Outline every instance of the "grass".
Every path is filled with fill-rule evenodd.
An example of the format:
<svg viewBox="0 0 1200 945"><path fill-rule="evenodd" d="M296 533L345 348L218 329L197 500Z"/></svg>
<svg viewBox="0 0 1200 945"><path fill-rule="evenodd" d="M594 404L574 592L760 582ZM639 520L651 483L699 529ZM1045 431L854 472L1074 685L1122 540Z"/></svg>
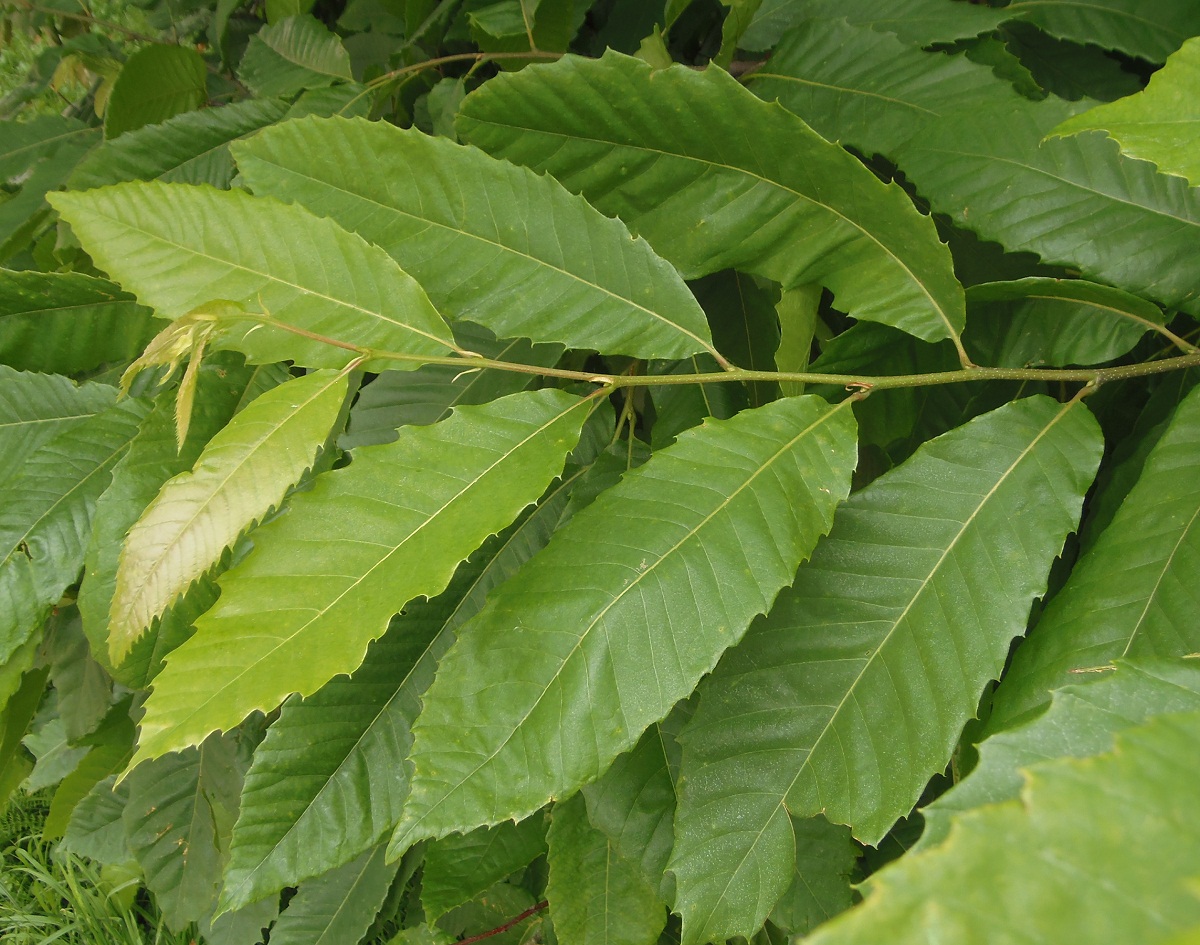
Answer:
<svg viewBox="0 0 1200 945"><path fill-rule="evenodd" d="M37 795L15 801L0 823L0 941L8 945L196 945L195 935L172 933L146 899L136 878L111 879L97 866L79 856L57 853L39 835L45 807Z"/></svg>

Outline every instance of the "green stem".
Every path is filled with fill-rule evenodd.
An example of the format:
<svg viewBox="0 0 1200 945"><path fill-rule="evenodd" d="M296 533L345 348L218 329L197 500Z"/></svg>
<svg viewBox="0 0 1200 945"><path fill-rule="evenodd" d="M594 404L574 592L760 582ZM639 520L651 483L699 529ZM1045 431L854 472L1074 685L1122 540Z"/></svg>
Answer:
<svg viewBox="0 0 1200 945"><path fill-rule="evenodd" d="M919 387L992 380L1056 382L1074 382L1095 386L1114 381L1163 373L1200 366L1200 353L1135 364L1100 368L1065 369L984 367L972 366L956 370L906 375L873 375L827 374L815 372L780 372L734 368L718 372L677 375L625 375L583 372L488 359L469 352L458 356L426 356L372 349L337 340L255 312L236 318L246 318L357 354L362 361L387 360L418 364L435 364L478 369L492 369L599 385L608 389L730 382L783 382L839 385L865 395L876 390Z"/></svg>

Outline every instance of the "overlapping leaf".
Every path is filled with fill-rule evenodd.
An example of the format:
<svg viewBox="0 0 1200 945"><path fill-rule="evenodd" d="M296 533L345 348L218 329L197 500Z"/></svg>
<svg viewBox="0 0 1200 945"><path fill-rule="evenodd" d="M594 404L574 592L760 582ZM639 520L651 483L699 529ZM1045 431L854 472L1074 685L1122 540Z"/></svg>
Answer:
<svg viewBox="0 0 1200 945"><path fill-rule="evenodd" d="M622 857L609 837L589 822L584 797L577 795L554 806L549 834L549 876L545 892L555 921L555 934L564 945L654 945L666 923L666 908L658 897L656 885L643 875L638 866Z"/></svg>
<svg viewBox="0 0 1200 945"><path fill-rule="evenodd" d="M282 119L288 107L281 101L268 99L251 99L222 107L189 111L159 123L143 127L106 142L83 159L72 174L69 183L72 189L85 190L131 180L156 180L227 187L235 172L228 148L229 143Z"/></svg>
<svg viewBox="0 0 1200 945"><path fill-rule="evenodd" d="M1200 32L1200 9L1190 3L1181 3L1176 0L1090 0L1086 4L1073 0L1015 0L1004 11L1036 26L1053 36L1118 51L1156 63L1162 62L1186 40Z"/></svg>
<svg viewBox="0 0 1200 945"><path fill-rule="evenodd" d="M961 288L953 277L948 250L938 241L931 220L919 214L897 185L885 185L848 154L824 141L796 117L755 99L722 69L695 71L679 65L655 72L648 64L610 51L597 61L567 57L549 66L533 66L488 82L464 101L458 117L459 134L490 153L551 174L602 210L619 217L690 278L730 267L763 275L788 287L818 281L834 291L839 307L856 317L888 323L930 341L957 335L965 319Z"/></svg>
<svg viewBox="0 0 1200 945"><path fill-rule="evenodd" d="M426 850L422 874L421 901L428 921L434 922L453 907L468 901L517 870L522 869L538 856L546 852L546 822L541 812L519 823L507 822L461 834L450 835L430 844Z"/></svg>
<svg viewBox="0 0 1200 945"><path fill-rule="evenodd" d="M1033 764L1060 757L1087 757L1111 750L1114 733L1161 713L1200 710L1200 664L1144 658L1118 661L1113 671L1083 679L1080 683L1055 691L1048 711L1028 723L997 734L981 743L979 762L967 777L921 811L924 823L919 849L942 841L949 832L954 817L963 812L1019 796L1022 781L1020 770Z"/></svg>
<svg viewBox="0 0 1200 945"><path fill-rule="evenodd" d="M398 866L386 862L384 845L364 853L357 859L301 886L271 930L271 938L275 945L335 945L361 941L385 898Z"/></svg>
<svg viewBox="0 0 1200 945"><path fill-rule="evenodd" d="M1200 185L1200 156L1197 152L1196 140L1200 125L1200 39L1194 38L1185 43L1150 80L1145 90L1115 102L1104 104L1069 119L1054 129L1054 134L1071 134L1091 130L1102 130L1117 140L1124 153L1155 163L1162 172L1184 176L1192 186Z"/></svg>
<svg viewBox="0 0 1200 945"><path fill-rule="evenodd" d="M830 407L818 398L789 398L686 433L575 516L528 565L501 587L444 657L414 729L412 788L390 849L399 853L416 841L528 814L599 776L651 724L663 718L742 633L755 614L764 612L829 525L834 507L845 494L854 460L853 419L848 403Z"/></svg>
<svg viewBox="0 0 1200 945"><path fill-rule="evenodd" d="M1050 691L1075 680L1072 671L1103 666L1118 657L1136 655L1181 656L1200 650L1200 626L1196 622L1197 590L1193 577L1200 566L1200 483L1194 472L1200 463L1200 391L1193 391L1177 408L1169 426L1148 457L1137 482L1110 523L1076 565L1063 589L1054 597L1027 640L1019 648L994 701L989 731L1010 727L1020 717L1038 711L1050 699Z"/></svg>
<svg viewBox="0 0 1200 945"><path fill-rule="evenodd" d="M934 209L948 214L961 226L1014 250L1036 251L1047 262L1078 267L1086 277L1189 311L1200 311L1192 264L1200 244L1200 196L1181 179L1156 174L1151 165L1120 156L1115 143L1095 134L1041 141L1053 128L1086 105L1052 98L1038 103L1021 97L985 66L908 47L891 36L845 24L811 21L790 34L751 85L760 96L779 100L825 135L869 153L882 152L896 162Z"/></svg>
<svg viewBox="0 0 1200 945"><path fill-rule="evenodd" d="M215 900L229 835L236 813L245 765L239 761L235 736L213 736L197 747L156 759L133 773L127 781L129 798L122 815L130 843L158 905L171 927L179 930L209 913Z"/></svg>
<svg viewBox="0 0 1200 945"><path fill-rule="evenodd" d="M829 823L822 815L804 818L792 818L792 830L795 837L795 861L790 885L775 905L769 916L771 923L780 929L793 934L804 934L850 907L854 899L851 880L861 849L852 839L848 827Z"/></svg>
<svg viewBox="0 0 1200 945"><path fill-rule="evenodd" d="M884 4L866 0L763 0L740 45L747 49L757 51L771 49L789 29L811 17L844 18L851 23L895 33L906 42L923 46L971 38L990 31L1012 17L1010 10L950 0L897 0Z"/></svg>
<svg viewBox="0 0 1200 945"><path fill-rule="evenodd" d="M134 51L121 69L109 95L104 114L106 139L114 139L123 134L197 108L205 101L207 76L204 60L196 50L180 45L150 44Z"/></svg>
<svg viewBox="0 0 1200 945"><path fill-rule="evenodd" d="M581 470L574 470L546 496L532 512L461 565L446 592L430 602L412 601L385 636L371 645L362 664L348 680L335 678L310 697L289 699L257 751L247 780L222 897L223 906L235 907L316 875L320 866L344 864L385 837L399 819L408 784L404 762L411 740L410 727L439 659L453 640L455 629L478 611L488 593L543 546L559 523Z"/></svg>
<svg viewBox="0 0 1200 945"><path fill-rule="evenodd" d="M135 641L192 583L210 570L244 530L280 503L287 489L295 484L312 463L328 435L347 395L347 377L331 370L295 378L264 393L215 434L191 470L168 480L128 533L118 566L109 619L109 650L114 664L120 664Z"/></svg>
<svg viewBox="0 0 1200 945"><path fill-rule="evenodd" d="M1024 630L1031 602L1044 591L1049 568L1073 528L1102 451L1100 431L1082 404L1061 405L1041 396L1010 404L922 446L911 459L851 498L839 511L832 531L769 613L725 659L702 689L698 712L681 735L684 751L675 847L669 867L677 876L676 909L683 914L685 943L754 934L790 882L795 853L791 818L823 813L832 821L850 824L859 838L874 845L915 802L929 778L947 765L964 723L974 715L984 684L1000 675L1012 639Z"/></svg>
<svg viewBox="0 0 1200 945"><path fill-rule="evenodd" d="M131 360L156 333L150 311L137 304L133 297L112 283L80 273L48 273L0 271L0 361L21 370L72 375L87 371L107 362Z"/></svg>
<svg viewBox="0 0 1200 945"><path fill-rule="evenodd" d="M1200 800L1200 784L1194 776L1194 747L1200 736L1200 712L1160 715L1146 724L1119 734L1114 751L1088 759L1064 759L1027 768L1021 798L981 808L958 817L946 842L921 854L909 855L872 877L872 891L861 905L819 929L809 940L816 945L881 941L903 945L944 941L1012 945L1034 943L1134 942L1155 945L1200 923L1200 899L1193 884L1200 873L1200 831L1193 811Z"/></svg>
<svg viewBox="0 0 1200 945"><path fill-rule="evenodd" d="M764 50L774 46L787 30L809 18L843 19L875 30L892 32L905 42L920 47L974 37L1014 20L1032 23L1054 37L1124 52L1154 62L1161 62L1185 40L1200 31L1200 17L1189 4L1168 0L1101 0L1084 4L1070 0L1016 0L1002 7L951 0L897 0L883 5L869 0L764 0L742 42L745 49Z"/></svg>
<svg viewBox="0 0 1200 945"><path fill-rule="evenodd" d="M607 835L617 853L640 868L644 877L656 885L664 901L673 901L673 878L665 872L673 842L673 821L676 805L675 781L678 774L680 754L674 730L687 713L676 711L664 722L650 727L632 750L618 757L601 778L582 789L590 822Z"/></svg>
<svg viewBox="0 0 1200 945"><path fill-rule="evenodd" d="M0 364L0 484L6 482L34 452L47 442L114 404L118 393L114 388L95 383L76 385L65 377L21 372Z"/></svg>
<svg viewBox="0 0 1200 945"><path fill-rule="evenodd" d="M355 345L419 355L443 355L454 345L451 333L418 285L378 248L303 209L236 191L154 182L131 182L84 193L53 194L52 201L100 266L160 314L173 319L226 299L253 313L265 313L284 324ZM212 345L237 349L258 363L291 360L313 367L343 367L356 354L252 319L224 321ZM388 360L384 365L397 368L416 365Z"/></svg>
<svg viewBox="0 0 1200 945"><path fill-rule="evenodd" d="M970 286L967 293L970 315L964 341L976 362L1005 367L1085 365L1107 362L1131 351L1147 331L1162 326L1166 318L1159 307L1127 292L1081 280L1035 278Z"/></svg>
<svg viewBox="0 0 1200 945"><path fill-rule="evenodd" d="M40 626L47 612L79 574L86 549L95 502L108 483L113 465L123 456L147 409L140 401L127 400L59 433L26 458L19 472L0 484L0 661L8 659Z"/></svg>
<svg viewBox="0 0 1200 945"><path fill-rule="evenodd" d="M310 694L335 675L357 669L371 640L383 635L390 617L417 595L431 596L445 589L458 562L532 503L562 468L564 458L577 439L591 404L550 388L456 411L450 419L430 427L408 428L396 443L359 449L349 467L319 476L312 491L295 496L288 513L257 532L253 552L221 580L222 595L216 606L197 623L197 634L170 655L149 699L134 763L202 741L212 731L230 729L255 709L270 710L292 693Z"/></svg>
<svg viewBox="0 0 1200 945"><path fill-rule="evenodd" d="M327 86L337 81L352 79L350 57L338 37L312 16L299 14L261 28L253 35L239 65L239 78L259 96L291 95L303 89Z"/></svg>
<svg viewBox="0 0 1200 945"><path fill-rule="evenodd" d="M378 122L337 119L310 119L274 127L234 149L242 173L255 191L297 201L319 215L327 215L389 252L423 286L441 312L486 326L501 338L520 337L647 358L684 356L713 348L703 313L675 270L617 220L607 218L551 179L491 158L472 148Z"/></svg>
<svg viewBox="0 0 1200 945"><path fill-rule="evenodd" d="M457 406L483 403L524 389L536 380L534 375L496 369L478 369L464 372L459 365L426 364L411 372L389 371L377 377L359 393L349 414L347 429L338 442L343 449L388 442L395 438L399 427L410 424L424 425L442 420ZM523 339L500 341L484 329L463 321L455 326L455 338L461 346L490 359L551 367L559 360L563 350L560 345L535 345Z"/></svg>

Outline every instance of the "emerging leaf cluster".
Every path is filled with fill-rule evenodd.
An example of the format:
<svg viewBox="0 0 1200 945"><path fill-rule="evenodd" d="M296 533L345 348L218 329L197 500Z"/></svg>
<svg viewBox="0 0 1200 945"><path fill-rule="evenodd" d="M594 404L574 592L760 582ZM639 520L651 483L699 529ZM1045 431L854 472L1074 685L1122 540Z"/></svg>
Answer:
<svg viewBox="0 0 1200 945"><path fill-rule="evenodd" d="M85 4L0 6L4 29L53 39L0 109L0 801L53 787L45 834L65 851L145 884L168 926L216 945L501 941L599 945L819 942L1193 942L1200 933L1200 778L1200 392L1200 202L1196 150L1200 9L1190 0L1000 3L901 1L274 0L145 0L135 21L106 22Z"/></svg>

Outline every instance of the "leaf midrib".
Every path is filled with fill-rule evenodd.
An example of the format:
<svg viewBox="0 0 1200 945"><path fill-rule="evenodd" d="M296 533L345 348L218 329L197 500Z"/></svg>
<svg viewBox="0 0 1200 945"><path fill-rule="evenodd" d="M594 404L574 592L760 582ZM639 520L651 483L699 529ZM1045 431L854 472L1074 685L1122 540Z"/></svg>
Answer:
<svg viewBox="0 0 1200 945"><path fill-rule="evenodd" d="M523 527L536 516L538 508L527 519L497 551L491 560L465 589L461 598L397 685L394 693L372 718L321 787L304 807L293 819L292 824L250 870L238 888L242 890L250 881L250 876L257 874L288 838L299 829L297 825L313 808L358 751L380 720L389 713L390 708L405 691L409 681L430 656L443 634L460 625L455 619L474 590L488 574L492 562L521 535ZM566 489L591 466L581 469L570 477L563 479L550 498ZM545 502L538 509L547 507ZM381 832L375 839L383 837Z"/></svg>

